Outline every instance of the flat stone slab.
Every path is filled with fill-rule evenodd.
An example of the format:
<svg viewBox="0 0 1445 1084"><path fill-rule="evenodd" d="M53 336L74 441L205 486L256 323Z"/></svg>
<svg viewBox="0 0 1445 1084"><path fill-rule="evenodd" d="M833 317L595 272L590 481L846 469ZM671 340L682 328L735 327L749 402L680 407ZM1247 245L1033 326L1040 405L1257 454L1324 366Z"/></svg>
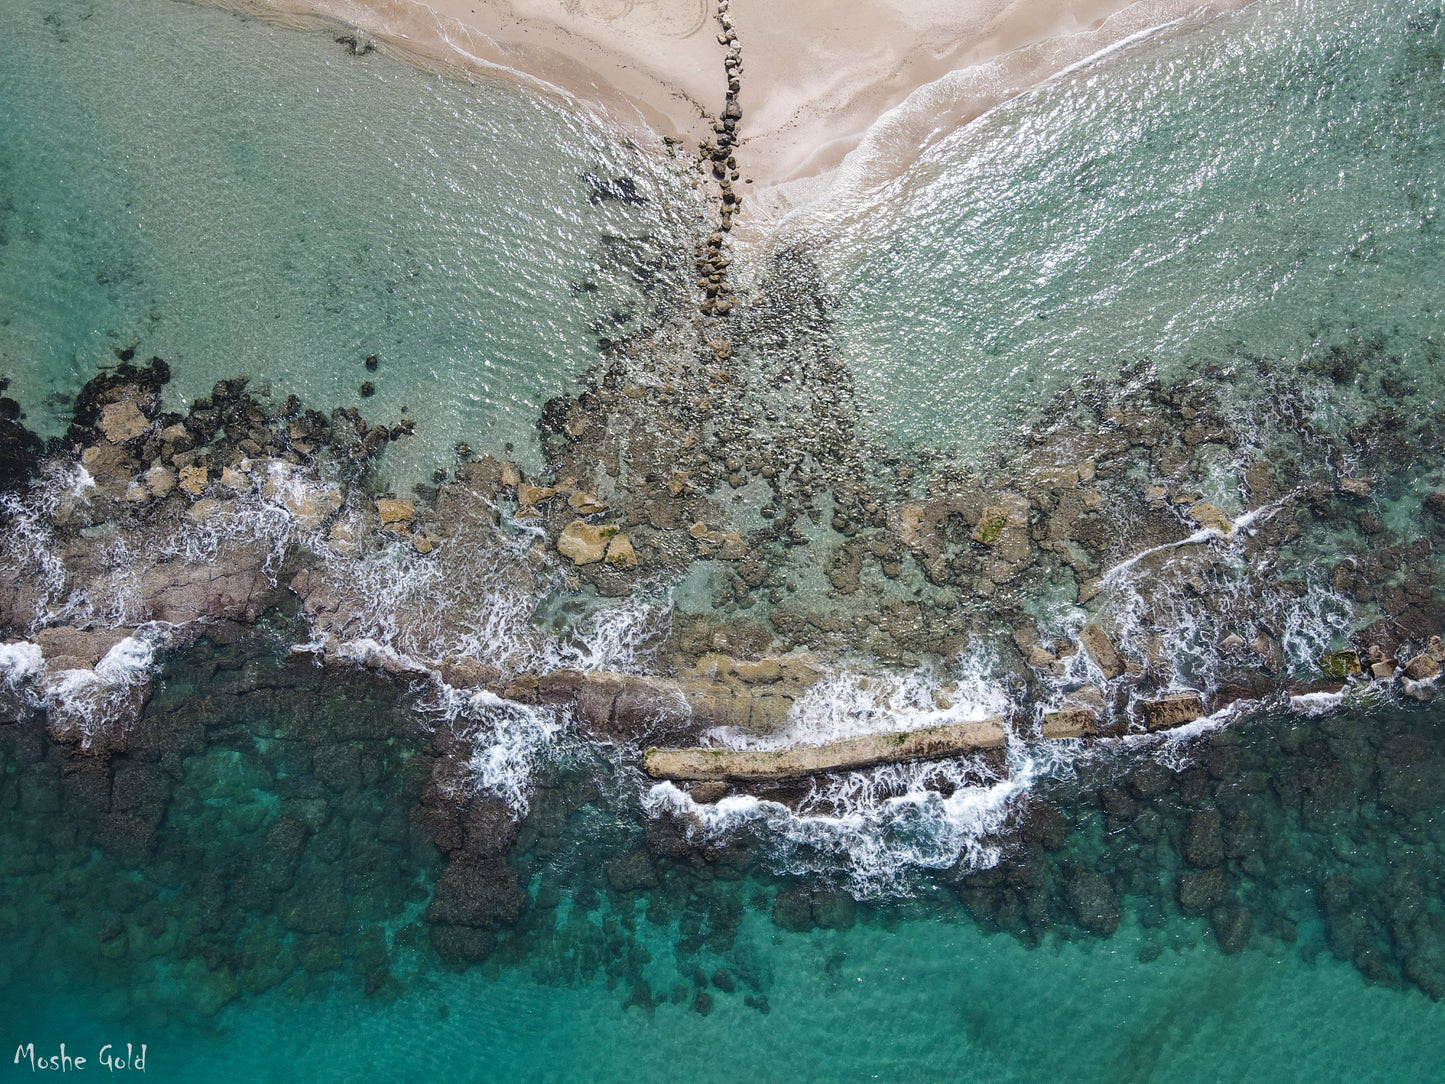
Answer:
<svg viewBox="0 0 1445 1084"><path fill-rule="evenodd" d="M1202 717L1205 713L1203 702L1197 693L1184 693L1164 697L1150 701L1143 701L1139 705L1143 713L1148 730L1153 731L1178 727Z"/></svg>
<svg viewBox="0 0 1445 1084"><path fill-rule="evenodd" d="M1091 659L1095 662L1103 673L1106 679L1113 680L1126 672L1127 664L1106 633L1096 625L1083 626L1078 635L1078 639Z"/></svg>
<svg viewBox="0 0 1445 1084"><path fill-rule="evenodd" d="M913 730L873 734L816 745L798 746L777 750L741 750L721 748L649 748L643 755L642 767L652 778L685 781L763 781L792 779L820 773L858 769L888 763L938 759L1003 748L1007 737L1001 718L987 719Z"/></svg>
<svg viewBox="0 0 1445 1084"><path fill-rule="evenodd" d="M1094 736L1100 715L1092 709L1074 707L1046 713L1042 725L1042 736L1049 740L1073 739Z"/></svg>

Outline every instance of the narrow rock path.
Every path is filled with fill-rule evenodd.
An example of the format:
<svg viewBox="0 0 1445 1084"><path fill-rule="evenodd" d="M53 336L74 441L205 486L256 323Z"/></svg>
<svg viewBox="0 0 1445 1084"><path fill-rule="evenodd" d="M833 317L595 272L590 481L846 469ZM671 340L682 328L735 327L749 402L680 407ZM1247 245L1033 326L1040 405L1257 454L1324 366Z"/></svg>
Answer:
<svg viewBox="0 0 1445 1084"><path fill-rule="evenodd" d="M723 111L714 123L715 138L699 143L699 168L707 173L709 190L715 192L719 210L718 227L699 248L696 259L699 274L698 287L705 295L699 307L704 316L727 318L738 305L727 281L731 258L724 246L734 215L741 207L742 199L732 187L741 177L734 149L738 146L742 111L740 103L742 59L740 43L730 16L728 0L719 0L716 17L720 27L718 40L727 50L724 60L727 88Z"/></svg>

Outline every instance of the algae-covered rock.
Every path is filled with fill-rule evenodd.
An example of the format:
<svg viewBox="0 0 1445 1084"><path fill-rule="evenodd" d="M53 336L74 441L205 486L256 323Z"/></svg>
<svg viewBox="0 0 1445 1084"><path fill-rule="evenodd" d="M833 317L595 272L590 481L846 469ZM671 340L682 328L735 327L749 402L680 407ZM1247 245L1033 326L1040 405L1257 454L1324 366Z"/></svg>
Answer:
<svg viewBox="0 0 1445 1084"><path fill-rule="evenodd" d="M609 566L620 569L631 569L636 567L638 563L634 548L628 536L620 534L612 538L607 545L605 560Z"/></svg>
<svg viewBox="0 0 1445 1084"><path fill-rule="evenodd" d="M1362 666L1358 655L1353 649L1346 649L1325 654L1320 660L1320 667L1326 675L1338 679L1345 679L1362 673Z"/></svg>

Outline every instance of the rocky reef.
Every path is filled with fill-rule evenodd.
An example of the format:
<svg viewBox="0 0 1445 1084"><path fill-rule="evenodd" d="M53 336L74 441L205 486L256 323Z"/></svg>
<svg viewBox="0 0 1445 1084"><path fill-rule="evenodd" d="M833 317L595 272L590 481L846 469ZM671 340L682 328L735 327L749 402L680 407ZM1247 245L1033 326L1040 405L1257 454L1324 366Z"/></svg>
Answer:
<svg viewBox="0 0 1445 1084"><path fill-rule="evenodd" d="M1445 497L1419 485L1442 467L1411 388L1381 376L1369 342L1322 351L1299 370L1248 357L1170 384L1144 364L1113 386L1079 382L986 465L895 447L873 434L830 338L828 294L805 254L787 248L709 314L599 345L597 362L537 418L543 471L469 450L406 493L385 491L373 464L411 429L255 393L238 377L180 413L165 409L166 363L124 357L84 387L66 435L44 447L6 406L0 436L16 451L0 502L0 745L7 760L0 798L16 814L12 904L48 897L90 846L145 877L125 898L87 897L71 909L105 958L184 977L214 1009L242 991L356 970L368 991L390 990L422 954L456 966L533 951L562 889L527 863L559 853L577 811L602 802L631 819L576 889L621 901L662 888L706 912L681 959L723 953L740 910L763 905L786 930L853 923L872 889L839 868L801 883L777 874L813 843L781 845L774 825L880 808L921 788L945 803L973 791L997 806L940 874L907 873L963 901L979 920L1022 937L1111 933L1122 913L1199 915L1229 952L1261 934L1288 940L1317 898L1333 950L1377 981L1409 982L1440 995L1433 858L1411 859L1415 880L1315 876L1355 845L1381 860L1436 843L1427 819L1441 799L1427 709L1445 662L1437 562ZM1368 381L1373 412L1345 428L1312 421L1309 401ZM654 1005L624 930L610 944L638 1005ZM1282 841L1303 824L1317 865L1293 864ZM219 795L235 823L211 824L207 795ZM682 999L724 988L703 976ZM1019 781L1020 764L1061 766Z"/></svg>

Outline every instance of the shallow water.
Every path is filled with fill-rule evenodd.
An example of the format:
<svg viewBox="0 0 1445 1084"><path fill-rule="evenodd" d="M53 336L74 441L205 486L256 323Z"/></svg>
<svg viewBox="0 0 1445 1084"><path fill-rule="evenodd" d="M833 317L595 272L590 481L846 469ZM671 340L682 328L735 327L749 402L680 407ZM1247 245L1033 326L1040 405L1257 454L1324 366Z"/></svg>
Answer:
<svg viewBox="0 0 1445 1084"><path fill-rule="evenodd" d="M591 363L594 339L637 327L676 250L676 233L688 210L666 165L625 146L593 119L502 83L475 84L432 76L376 55L352 57L325 30L286 30L185 4L16 3L6 4L7 33L0 54L5 103L0 135L9 150L0 181L0 369L15 379L36 430L56 433L70 395L121 347L167 358L178 374L169 392L178 405L209 393L215 380L245 374L323 410L355 405L393 425L405 409L422 435L389 459L396 479L422 479L451 461L456 440L501 449L510 441L521 460L540 467L533 423L543 401ZM586 175L632 177L648 203L592 202ZM357 389L369 379L376 395L362 399ZM371 353L381 361L374 374L362 366Z"/></svg>
<svg viewBox="0 0 1445 1084"><path fill-rule="evenodd" d="M171 1080L809 1079L1434 1080L1444 1052L1438 997L1445 996L1445 756L1439 705L1364 697L1315 719L1274 698L1261 713L1091 756L1070 745L1012 744L1015 790L974 791L920 768L837 780L851 815L807 818L743 800L711 813L729 827L684 845L626 749L598 750L540 711L403 690L362 667L343 680L282 659L310 634L298 618L259 641L158 654L149 743L90 778L47 744L36 722L0 727L0 1039L92 1053L105 1041L147 1043L150 1073ZM1247 429L1252 454L1294 457L1300 489L1330 479L1281 561L1297 591L1240 601L1284 626L1285 677L1317 678L1316 657L1376 614L1334 587L1339 557L1434 532L1419 497L1440 483L1441 348L1439 206L1445 20L1430 4L1265 3L1200 29L1160 33L1065 75L939 141L912 170L831 221L777 239L806 258L773 266L774 247L738 254L739 272L786 301L738 317L756 434L806 428L818 386L789 375L837 355L868 472L887 473L923 447L917 492L947 463L1005 475L1027 450L1019 424L1073 419L1090 393L1196 387ZM428 76L383 56L351 57L324 32L283 29L187 4L6 0L0 89L0 371L42 435L60 432L77 389L123 347L170 361L177 408L239 372L324 410L350 404L389 424L406 412L419 431L386 452L383 481L400 490L456 463L455 441L541 469L541 406L601 363L599 343L679 321L671 305L703 217L677 163L638 152L600 123L514 87ZM671 621L743 613L717 586L723 562L701 561L683 584L648 583L650 608L575 590L561 575L527 579L501 558L446 587L412 552L348 568L372 600L353 658L427 652L388 622L405 607L475 611L467 651L591 669L655 669L651 636ZM412 823L432 756L429 729L452 719L477 725L466 803L494 796L522 822L498 880L517 874L516 910L460 974L432 949L426 914L448 860ZM909 657L916 686L886 705L841 679L794 718L795 737L930 720L941 672L974 695L961 718L1007 707L1016 680L985 650L946 660L935 643ZM849 601L828 566L846 538L818 515L787 566L787 602L843 614L921 598L986 619L992 602L910 573ZM1229 674L1207 615L1178 584L1171 659L1177 683ZM1071 580L1021 586L1045 632L1069 632L1086 618ZM1100 609L1127 622L1137 586L1176 572L1122 553ZM1186 480L1235 515L1247 508L1239 464L1220 452ZM1334 472L1374 476L1370 531L1330 508ZM1378 457L1353 428L1387 414L1418 445ZM587 174L634 177L647 203L591 202ZM749 482L732 494L737 523L761 526L765 497ZM1246 551L1220 546L1219 578L1241 573ZM1395 553L1390 583L1434 565ZM1141 655L1158 629L1129 626ZM861 641L842 654L878 668Z"/></svg>
<svg viewBox="0 0 1445 1084"><path fill-rule="evenodd" d="M1374 342L1382 353L1381 370L1420 381L1420 409L1437 410L1445 362L1438 286L1445 252L1437 234L1445 149L1436 119L1443 101L1441 28L1430 4L1264 3L1197 29L1159 32L1051 81L937 142L911 170L826 219L829 284L842 299L837 324L840 346L857 376L878 434L887 441L980 455L1063 387L1091 375L1114 383L1147 358L1164 378L1186 377L1240 353L1275 357L1292 366L1320 347ZM1358 409L1357 397L1339 393L1328 407L1342 422Z"/></svg>

